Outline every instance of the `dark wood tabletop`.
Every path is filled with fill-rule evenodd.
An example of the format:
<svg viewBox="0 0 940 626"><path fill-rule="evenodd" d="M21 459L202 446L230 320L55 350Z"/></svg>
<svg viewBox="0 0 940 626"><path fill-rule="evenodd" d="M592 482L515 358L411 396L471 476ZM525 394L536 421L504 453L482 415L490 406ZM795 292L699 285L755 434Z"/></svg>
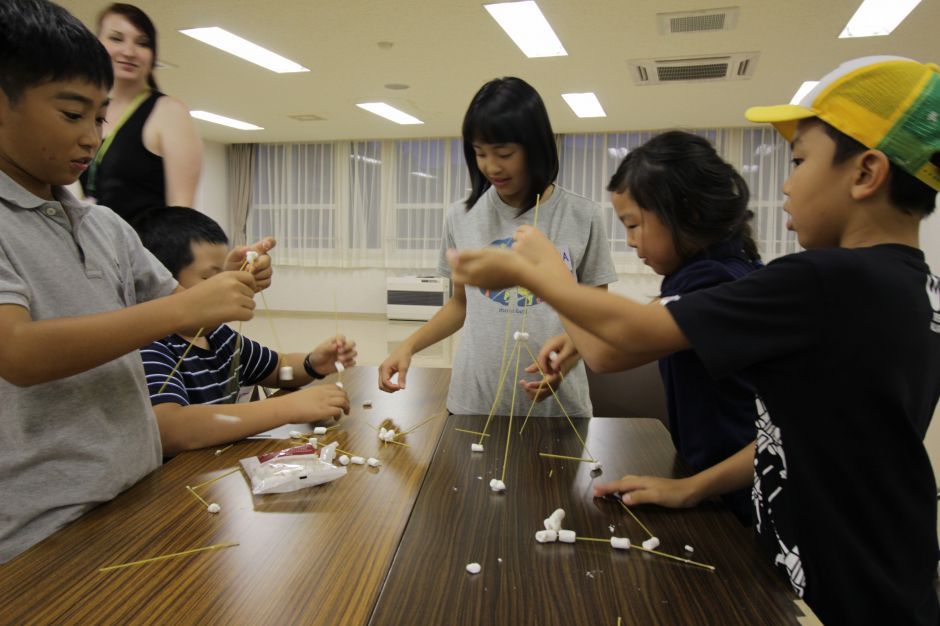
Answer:
<svg viewBox="0 0 940 626"><path fill-rule="evenodd" d="M683 473L666 430L658 420L599 418L575 421L586 437L589 452L606 463L603 475L593 477L587 464L539 457L538 452L580 456L583 450L565 419L534 419L511 441L503 495L489 491L489 480L502 474L508 418L494 419L482 454L469 451L476 437L454 429L481 430L485 418L444 416L450 370L412 368L407 391L391 395L378 392L376 367L357 367L343 373L354 411L323 439L359 455L381 458L383 467L349 466L347 475L333 482L287 494L252 496L248 482L237 460L299 443L275 439L242 441L217 455L215 448L180 454L111 502L97 508L0 568L0 624L122 624L155 623L243 624L610 624L717 624L793 624L798 613L790 590L772 571L751 534L718 502L683 511L641 507L635 513L662 540L661 550L716 566L713 572L637 551L615 552L607 543L537 544L533 536L554 508L566 509L565 527L590 537L626 536L639 543L647 536L615 501L591 499L591 483L630 472L675 476ZM236 546L104 572L100 568L228 542ZM375 427L413 428L433 415L439 415L405 437L407 447L380 443ZM206 501L221 504L221 513L212 516L185 488L223 477L196 490ZM469 562L480 562L483 572L472 576L464 570Z"/></svg>
<svg viewBox="0 0 940 626"><path fill-rule="evenodd" d="M357 367L342 374L354 409L325 440L338 440L342 449L383 460L383 467L349 466L347 475L330 483L286 494L253 496L247 478L239 471L197 491L209 502L221 504L222 511L214 516L185 489L236 469L239 459L301 443L281 440L242 441L216 457L215 449L180 454L114 500L99 507L0 568L0 624L196 623L201 624L362 624L367 621L396 550L444 423L444 399L449 382L450 369L413 369L409 374L409 392L390 395L378 391L376 367ZM226 542L238 542L238 546L101 573L99 568ZM405 437L408 447L382 444L371 426L392 423L400 430L412 427L433 414L441 415ZM374 402L371 409L361 408L365 399Z"/></svg>
<svg viewBox="0 0 940 626"><path fill-rule="evenodd" d="M578 624L664 624L778 625L798 623L795 596L760 553L752 530L744 527L719 503L705 503L689 511L636 506L634 514L661 542L661 551L715 566L715 572L635 550L614 551L608 543L583 541L540 544L534 539L545 518L559 507L566 511L563 527L590 538L629 537L636 545L649 537L617 501L592 498L592 483L631 473L677 476L684 474L666 430L658 420L606 418L574 419L592 456L604 463L602 475L591 475L590 464L540 457L538 452L587 457L566 418L530 420L521 436L518 418L514 423L505 475L506 491L501 494L490 491L489 480L502 477L508 418L493 420L481 454L469 449L480 438L455 429L482 430L485 417L450 416L370 623L374 626L409 624L565 625ZM483 570L474 576L464 569L468 563L478 562Z"/></svg>

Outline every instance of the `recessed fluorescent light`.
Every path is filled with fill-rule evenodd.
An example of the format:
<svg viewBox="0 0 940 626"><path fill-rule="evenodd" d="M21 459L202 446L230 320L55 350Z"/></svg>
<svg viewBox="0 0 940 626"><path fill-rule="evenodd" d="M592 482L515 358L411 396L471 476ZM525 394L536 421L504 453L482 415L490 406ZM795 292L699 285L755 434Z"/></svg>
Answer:
<svg viewBox="0 0 940 626"><path fill-rule="evenodd" d="M591 92L585 93L572 93L562 94L562 96L569 106L579 118L606 117L606 114L595 94Z"/></svg>
<svg viewBox="0 0 940 626"><path fill-rule="evenodd" d="M200 111L196 110L190 112L191 117L205 121L234 128L241 130L263 130L263 127L244 122L205 111Z"/></svg>
<svg viewBox="0 0 940 626"><path fill-rule="evenodd" d="M307 72L311 70L296 63L243 38L218 27L208 27L204 28L184 29L178 31L184 34L231 54L275 72L281 73Z"/></svg>
<svg viewBox="0 0 940 626"><path fill-rule="evenodd" d="M818 85L819 81L804 81L792 98L790 104L796 105L811 91Z"/></svg>
<svg viewBox="0 0 940 626"><path fill-rule="evenodd" d="M399 124L406 125L424 124L422 121L389 105L383 102L371 102L367 103L357 103L357 106L372 113Z"/></svg>
<svg viewBox="0 0 940 626"><path fill-rule="evenodd" d="M512 2L484 5L484 7L528 58L542 57L566 56L567 52L535 2L531 0L519 2Z"/></svg>
<svg viewBox="0 0 940 626"><path fill-rule="evenodd" d="M882 36L890 34L922 0L864 0L839 36L839 38Z"/></svg>

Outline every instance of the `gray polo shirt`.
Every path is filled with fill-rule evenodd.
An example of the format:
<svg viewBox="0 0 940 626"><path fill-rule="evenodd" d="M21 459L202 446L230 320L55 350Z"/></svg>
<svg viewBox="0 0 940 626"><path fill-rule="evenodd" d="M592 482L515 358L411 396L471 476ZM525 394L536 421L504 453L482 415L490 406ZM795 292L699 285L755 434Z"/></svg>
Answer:
<svg viewBox="0 0 940 626"><path fill-rule="evenodd" d="M0 379L0 562L7 561L99 503L110 500L161 464L160 437L147 392L140 355L136 351L75 376L23 388ZM58 201L48 202L28 192L0 171L0 304L25 307L33 320L94 314L118 309L172 293L177 284L171 275L143 246L131 227L108 208L82 204L64 188L53 188ZM56 359L53 351L46 358Z"/></svg>

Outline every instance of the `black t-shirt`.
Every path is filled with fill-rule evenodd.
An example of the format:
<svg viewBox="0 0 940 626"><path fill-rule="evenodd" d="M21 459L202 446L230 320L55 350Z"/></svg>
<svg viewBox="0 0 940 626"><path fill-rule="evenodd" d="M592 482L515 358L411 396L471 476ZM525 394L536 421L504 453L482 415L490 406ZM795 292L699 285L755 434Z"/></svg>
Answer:
<svg viewBox="0 0 940 626"><path fill-rule="evenodd" d="M658 362L666 396L670 434L680 457L696 471L702 471L729 457L754 440L757 414L754 388L738 376L726 376L718 380L713 379L694 350L685 350L665 357ZM738 238L711 246L688 261L674 273L664 278L660 295L665 298L689 293L738 279L761 267L761 262L748 259ZM723 499L743 523L750 524L753 510L749 489L743 489L725 495Z"/></svg>
<svg viewBox="0 0 940 626"><path fill-rule="evenodd" d="M755 385L764 409L759 417L754 486L755 529L777 565L786 571L794 589L826 624L937 624L940 616L934 585L938 554L935 481L923 439L940 395L940 285L927 266L922 252L906 246L885 244L869 248L815 250L787 256L738 281L690 294L666 305L710 373L717 377L738 371Z"/></svg>

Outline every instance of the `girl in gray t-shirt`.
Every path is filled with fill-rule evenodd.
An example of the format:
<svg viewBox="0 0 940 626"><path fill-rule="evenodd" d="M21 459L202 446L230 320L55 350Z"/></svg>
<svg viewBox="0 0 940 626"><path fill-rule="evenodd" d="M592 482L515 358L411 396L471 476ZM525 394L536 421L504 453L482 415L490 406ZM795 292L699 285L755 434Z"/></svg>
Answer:
<svg viewBox="0 0 940 626"><path fill-rule="evenodd" d="M463 122L464 151L472 187L468 199L448 207L438 271L449 278L446 250L511 245L513 232L522 224L534 224L548 235L580 283L605 287L616 278L599 205L554 185L558 172L558 153L552 128L542 99L532 86L517 78L500 78L487 83L475 94ZM572 325L564 325L554 310L525 289L482 290L455 283L453 296L435 316L391 353L379 367L379 387L389 393L404 389L412 355L464 328L455 359L446 408L454 414L489 414L498 394L494 415L508 415L514 399L514 415L527 414L533 395L548 399L533 406L532 416L563 415L560 409L532 362L542 343L563 332L579 333L579 340L595 340ZM561 380L558 374L549 374L544 382L550 383L570 416L591 416L592 410L584 367L579 361ZM514 394L517 357L520 373L525 370L528 378ZM529 333L516 352L513 336L517 331Z"/></svg>

